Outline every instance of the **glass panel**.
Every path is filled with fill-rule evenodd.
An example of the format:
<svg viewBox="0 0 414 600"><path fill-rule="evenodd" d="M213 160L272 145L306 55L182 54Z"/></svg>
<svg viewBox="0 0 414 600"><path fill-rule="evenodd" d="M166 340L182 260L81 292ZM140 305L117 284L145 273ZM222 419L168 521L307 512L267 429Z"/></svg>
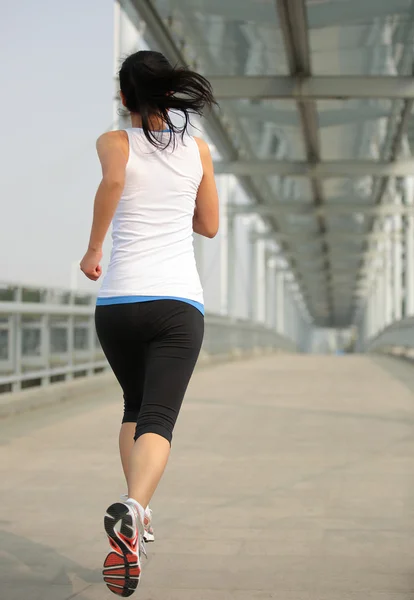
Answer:
<svg viewBox="0 0 414 600"><path fill-rule="evenodd" d="M13 301L16 291L13 287L2 284L0 284L0 301Z"/></svg>
<svg viewBox="0 0 414 600"><path fill-rule="evenodd" d="M345 201L366 201L371 198L373 189L373 179L370 175L366 177L346 178L337 178L325 179L322 183L324 192L324 196L327 200L327 202L333 202L337 201L341 202Z"/></svg>
<svg viewBox="0 0 414 600"><path fill-rule="evenodd" d="M283 178L279 176L267 177L271 187L274 192L278 202L283 203L289 202L297 204L304 204L309 206L313 204L313 200L311 184L309 180L304 178L291 178L287 177Z"/></svg>
<svg viewBox="0 0 414 600"><path fill-rule="evenodd" d="M63 326L59 326L52 324L50 331L50 347L51 353L66 353L68 350L68 331L67 327Z"/></svg>
<svg viewBox="0 0 414 600"><path fill-rule="evenodd" d="M379 101L373 100L324 101L320 100L317 104L321 145L321 154L322 160L359 159L379 159L385 142L388 125L393 106L393 102L386 100Z"/></svg>
<svg viewBox="0 0 414 600"><path fill-rule="evenodd" d="M411 74L411 38L412 34L411 25L413 18L411 0L307 0L307 8L310 31L310 44L313 75Z"/></svg>
<svg viewBox="0 0 414 600"><path fill-rule="evenodd" d="M40 328L33 328L35 327L26 328L22 323L22 356L40 356L41 352L41 332Z"/></svg>
<svg viewBox="0 0 414 600"><path fill-rule="evenodd" d="M304 215L290 214L285 217L285 220L288 225L288 233L294 236L296 233L305 235L308 234L312 234L319 235L319 227L317 222L315 218L311 215Z"/></svg>
<svg viewBox="0 0 414 600"><path fill-rule="evenodd" d="M87 327L83 327L79 326L74 328L74 350L88 350L88 335L89 331L88 331Z"/></svg>
<svg viewBox="0 0 414 600"><path fill-rule="evenodd" d="M258 158L281 160L305 160L304 148L299 118L295 101L284 100L266 100L253 102L241 99L240 100L220 102L221 108L238 119L239 123L245 132L254 152Z"/></svg>
<svg viewBox="0 0 414 600"><path fill-rule="evenodd" d="M227 74L232 75L253 74L274 75L288 73L282 34L277 25L277 14L274 0L155 0L154 4L172 34L175 41L195 67L211 75Z"/></svg>
<svg viewBox="0 0 414 600"><path fill-rule="evenodd" d="M353 215L334 215L325 217L325 222L327 226L328 231L334 230L356 232L356 233L360 232L362 233L365 229L365 216L363 215L359 218Z"/></svg>
<svg viewBox="0 0 414 600"><path fill-rule="evenodd" d="M8 329L0 329L0 360L8 360L9 358L9 333Z"/></svg>
<svg viewBox="0 0 414 600"><path fill-rule="evenodd" d="M297 110L296 102L289 100L258 100L238 99L236 100L220 100L220 107L229 109L236 112L239 117L242 117L250 121L256 126L262 124L270 125L281 128L300 128L300 122Z"/></svg>

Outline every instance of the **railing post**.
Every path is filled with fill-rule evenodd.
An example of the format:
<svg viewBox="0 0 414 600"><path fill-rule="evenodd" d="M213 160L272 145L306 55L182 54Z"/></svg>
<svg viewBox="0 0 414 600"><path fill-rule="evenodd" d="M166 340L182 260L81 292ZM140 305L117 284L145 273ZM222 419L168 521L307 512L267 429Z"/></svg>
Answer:
<svg viewBox="0 0 414 600"><path fill-rule="evenodd" d="M74 363L74 327L75 323L73 313L67 317L67 346L68 366L70 369L66 377L67 381L73 379L74 375L73 369ZM75 304L75 296L73 290L70 294L70 305L72 308Z"/></svg>
<svg viewBox="0 0 414 600"><path fill-rule="evenodd" d="M88 375L94 375L94 369L93 364L95 361L95 320L93 316L88 319L88 352L90 364L91 365L88 371Z"/></svg>
<svg viewBox="0 0 414 600"><path fill-rule="evenodd" d="M49 371L50 369L50 317L47 313L41 317L41 352L42 362L46 370ZM41 382L43 386L50 384L50 376L48 372L42 379Z"/></svg>
<svg viewBox="0 0 414 600"><path fill-rule="evenodd" d="M13 317L13 333L12 333L14 340L14 355L13 359L14 365L14 374L17 376L22 375L22 319L21 314L17 312ZM15 291L14 296L14 301L19 304L22 302L22 288L18 287ZM12 384L12 391L19 391L21 388L21 381L17 381Z"/></svg>

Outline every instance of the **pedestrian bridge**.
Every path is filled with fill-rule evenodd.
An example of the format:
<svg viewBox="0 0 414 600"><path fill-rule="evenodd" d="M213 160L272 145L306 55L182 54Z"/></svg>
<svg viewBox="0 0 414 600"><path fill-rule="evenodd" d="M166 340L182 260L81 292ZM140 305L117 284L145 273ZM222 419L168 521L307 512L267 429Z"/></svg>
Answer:
<svg viewBox="0 0 414 600"><path fill-rule="evenodd" d="M157 540L151 545L138 595L143 600L292 600L411 600L414 592L414 488L411 481L414 470L414 369L408 362L382 356L329 356L270 354L264 356L200 366L195 374L177 426L170 465L153 502ZM0 510L2 559L0 564L1 596L8 600L109 600L112 596L101 581L100 568L107 547L102 525L103 510L125 490L116 446L121 407L119 388L108 373L94 377L95 387L87 386L91 378L55 386L77 388L69 400L0 420L2 501Z"/></svg>
<svg viewBox="0 0 414 600"><path fill-rule="evenodd" d="M236 0L115 0L115 64L134 49L160 49L173 64L191 66L209 78L220 105L190 131L208 140L214 157L222 213L219 236L213 241L195 236L195 252L208 306L204 347L176 429L171 462L153 503L157 541L151 547L138 597L147 600L412 600L414 593L414 239L413 1L409 0ZM69 290L0 283L0 436L2 501L0 507L0 596L6 600L110 600L99 574L107 546L101 522L106 506L125 491L117 447L122 398L96 338L93 319L95 296L79 290L75 261ZM124 128L117 87L112 128ZM57 181L51 179L39 190L55 201ZM33 261L44 261L35 243L30 249ZM61 214L46 228L62 230ZM68 223L80 223L74 204ZM94 140L76 140L93 149ZM69 252L79 252L75 239ZM61 262L59 273L71 265Z"/></svg>

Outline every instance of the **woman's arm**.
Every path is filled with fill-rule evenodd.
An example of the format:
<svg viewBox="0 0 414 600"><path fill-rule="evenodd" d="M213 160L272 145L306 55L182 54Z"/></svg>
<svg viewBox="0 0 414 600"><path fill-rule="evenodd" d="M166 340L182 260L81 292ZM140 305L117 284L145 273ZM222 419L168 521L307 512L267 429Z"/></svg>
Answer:
<svg viewBox="0 0 414 600"><path fill-rule="evenodd" d="M102 247L107 233L123 191L125 180L125 171L129 153L127 134L123 131L116 131L103 134L97 141L97 150L102 168L102 179L95 197L93 220L88 249L81 263L81 269L88 278L95 281L99 278L102 272L100 261L102 257Z"/></svg>
<svg viewBox="0 0 414 600"><path fill-rule="evenodd" d="M196 206L193 221L193 228L194 232L209 238L213 238L217 234L219 226L219 202L217 189L215 181L213 162L209 148L207 143L199 138L195 138L199 148L201 160L203 168L203 177L199 187L196 202Z"/></svg>

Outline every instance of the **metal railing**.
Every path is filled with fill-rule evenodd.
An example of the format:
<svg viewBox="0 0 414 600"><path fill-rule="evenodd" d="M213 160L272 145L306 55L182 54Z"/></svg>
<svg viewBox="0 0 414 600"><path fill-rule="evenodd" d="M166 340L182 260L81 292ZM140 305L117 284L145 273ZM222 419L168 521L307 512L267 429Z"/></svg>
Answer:
<svg viewBox="0 0 414 600"><path fill-rule="evenodd" d="M94 374L106 370L108 366L96 335L94 322L95 296L87 294L6 284L0 287L0 392L14 391L37 385L47 385L51 383ZM208 314L206 318L206 326L203 353L209 355L219 355L240 354L260 348L295 351L294 342L262 326L241 320L232 320L225 317Z"/></svg>
<svg viewBox="0 0 414 600"><path fill-rule="evenodd" d="M370 352L377 352L401 356L410 359L414 359L414 317L407 317L390 325L384 329L375 337L365 342L364 347L365 351Z"/></svg>

